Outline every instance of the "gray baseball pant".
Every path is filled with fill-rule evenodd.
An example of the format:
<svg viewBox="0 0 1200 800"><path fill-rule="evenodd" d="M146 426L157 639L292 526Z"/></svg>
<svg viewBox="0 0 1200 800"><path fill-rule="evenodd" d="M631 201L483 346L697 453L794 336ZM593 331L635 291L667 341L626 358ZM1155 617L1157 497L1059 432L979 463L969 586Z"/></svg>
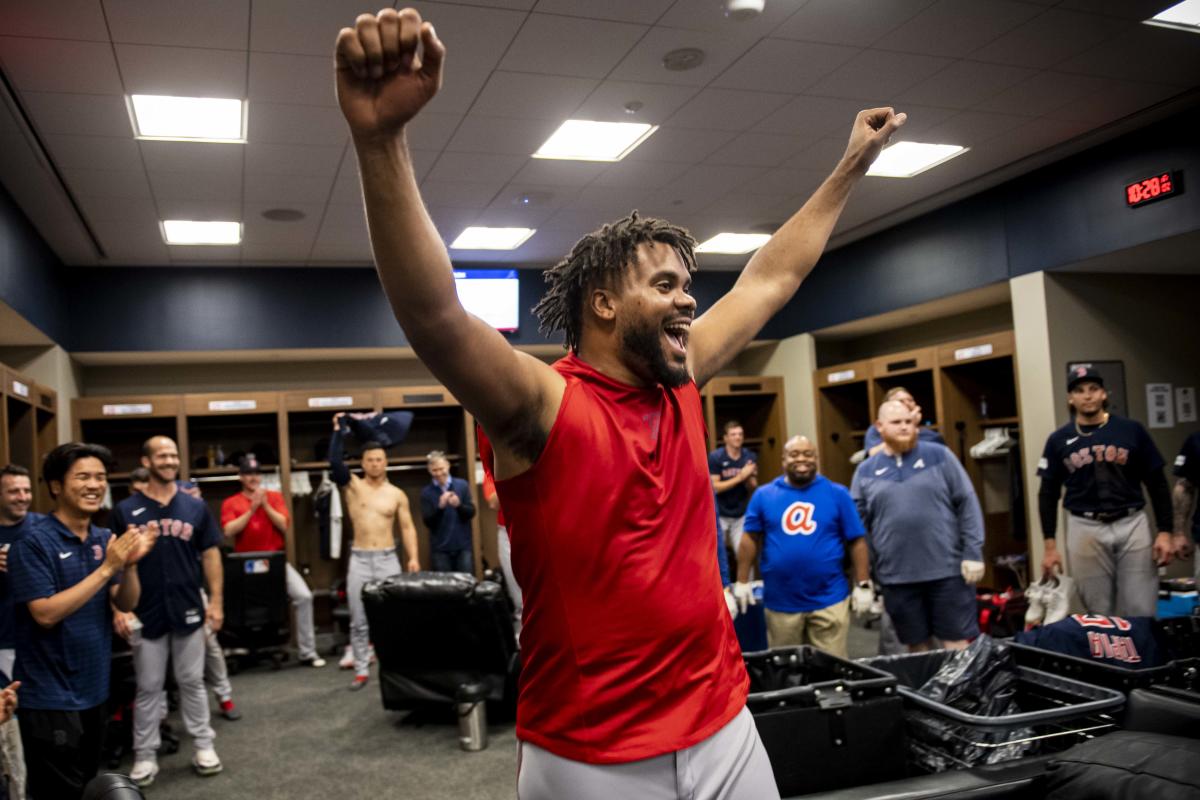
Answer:
<svg viewBox="0 0 1200 800"><path fill-rule="evenodd" d="M497 526L497 539L498 553L502 571L505 578L506 589L514 606L513 616L514 630L519 642L523 604L522 591L513 574L511 555L511 544L506 526Z"/></svg>
<svg viewBox="0 0 1200 800"><path fill-rule="evenodd" d="M318 657L315 641L313 605L313 595L303 577L289 562L286 566L286 577L287 593L294 609L298 651L300 660L311 660Z"/></svg>
<svg viewBox="0 0 1200 800"><path fill-rule="evenodd" d="M776 800L780 797L769 760L749 710L744 707L736 717L710 737L691 747L661 756L626 763L597 765L564 758L524 741L518 743L518 800L610 800L614 798L636 798L640 800Z"/></svg>
<svg viewBox="0 0 1200 800"><path fill-rule="evenodd" d="M9 778L8 791L13 800L24 800L26 779L26 771L22 741L16 717L0 725L0 766ZM15 648L0 649L0 670L12 680L15 663Z"/></svg>
<svg viewBox="0 0 1200 800"><path fill-rule="evenodd" d="M364 584L400 574L402 570L395 549L385 549L371 550L352 548L347 572L347 592L351 615L350 636L356 676L367 676L369 672L369 653L370 639L369 628L361 593Z"/></svg>
<svg viewBox="0 0 1200 800"><path fill-rule="evenodd" d="M210 724L210 711L203 680L205 657L205 627L201 626L187 635L169 633L155 639L135 637L132 650L137 681L137 690L134 711L134 751L136 760L155 760L155 754L161 742L159 724L165 713L163 688L168 660L172 661L180 698L180 709L186 731L193 739L195 750L212 749L215 734Z"/></svg>
<svg viewBox="0 0 1200 800"><path fill-rule="evenodd" d="M1066 527L1069 567L1086 610L1090 614L1123 616L1156 616L1158 577L1152 551L1152 535L1146 515L1140 511L1107 523L1068 514Z"/></svg>

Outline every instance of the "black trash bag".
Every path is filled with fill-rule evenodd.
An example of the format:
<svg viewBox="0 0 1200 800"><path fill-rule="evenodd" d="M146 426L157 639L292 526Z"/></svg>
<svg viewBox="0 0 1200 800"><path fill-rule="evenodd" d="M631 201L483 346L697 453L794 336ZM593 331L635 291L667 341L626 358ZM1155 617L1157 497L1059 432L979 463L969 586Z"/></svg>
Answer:
<svg viewBox="0 0 1200 800"><path fill-rule="evenodd" d="M980 636L964 650L954 652L947 657L937 672L916 691L933 700L969 714L981 716L1001 716L1017 711L1015 701L1017 678L1016 666L1007 644L998 641L985 634Z"/></svg>

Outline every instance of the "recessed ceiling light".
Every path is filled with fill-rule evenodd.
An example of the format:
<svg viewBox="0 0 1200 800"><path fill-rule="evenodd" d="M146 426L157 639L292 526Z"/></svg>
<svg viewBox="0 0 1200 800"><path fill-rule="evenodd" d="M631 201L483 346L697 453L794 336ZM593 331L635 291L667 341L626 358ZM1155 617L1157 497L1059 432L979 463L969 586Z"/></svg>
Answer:
<svg viewBox="0 0 1200 800"><path fill-rule="evenodd" d="M535 229L525 228L496 228L476 226L471 226L463 230L450 246L451 249L477 250L509 250L516 249L534 234Z"/></svg>
<svg viewBox="0 0 1200 800"><path fill-rule="evenodd" d="M1185 0L1160 12L1148 20L1144 20L1144 24L1177 29L1200 34L1200 0Z"/></svg>
<svg viewBox="0 0 1200 800"><path fill-rule="evenodd" d="M242 226L240 222L232 221L202 221L180 220L165 220L161 222L165 242L169 245L237 245L242 241Z"/></svg>
<svg viewBox="0 0 1200 800"><path fill-rule="evenodd" d="M669 52L662 58L663 67L670 71L686 71L700 66L705 59L705 52L698 48L680 48Z"/></svg>
<svg viewBox="0 0 1200 800"><path fill-rule="evenodd" d="M871 176L908 178L916 175L966 152L967 148L956 145L931 144L912 142L899 142L884 149L866 173Z"/></svg>
<svg viewBox="0 0 1200 800"><path fill-rule="evenodd" d="M723 232L707 240L696 247L696 253L703 253L744 254L756 250L764 244L771 238L771 234L753 233L739 233Z"/></svg>
<svg viewBox="0 0 1200 800"><path fill-rule="evenodd" d="M657 130L657 126L644 123L602 122L583 120L567 120L558 129L532 156L536 158L616 162L621 160Z"/></svg>
<svg viewBox="0 0 1200 800"><path fill-rule="evenodd" d="M246 103L238 99L182 97L146 95L131 95L128 103L133 121L135 135L138 139L232 143L245 143Z"/></svg>

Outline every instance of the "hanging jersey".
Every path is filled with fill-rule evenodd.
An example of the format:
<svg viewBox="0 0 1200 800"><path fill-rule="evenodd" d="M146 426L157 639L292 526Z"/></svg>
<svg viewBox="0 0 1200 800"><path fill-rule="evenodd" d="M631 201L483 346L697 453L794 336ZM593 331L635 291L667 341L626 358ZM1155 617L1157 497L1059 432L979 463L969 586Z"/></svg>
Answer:
<svg viewBox="0 0 1200 800"><path fill-rule="evenodd" d="M1038 465L1038 473L1043 479L1065 487L1064 508L1073 513L1108 512L1142 508L1145 504L1141 484L1150 473L1161 469L1164 463L1159 451L1143 426L1136 421L1111 414L1108 423L1098 426L1079 426L1072 422L1054 431L1047 440L1042 458Z"/></svg>
<svg viewBox="0 0 1200 800"><path fill-rule="evenodd" d="M1186 440L1175 460L1173 471L1175 476L1185 478L1195 487L1200 487L1200 431L1191 434ZM1194 541L1200 541L1200 512L1194 512L1192 519L1192 536Z"/></svg>
<svg viewBox="0 0 1200 800"><path fill-rule="evenodd" d="M1131 617L1127 618L1076 614L1058 622L1015 634L1014 639L1018 643L1125 668L1138 669L1161 666L1167 659L1156 635L1154 618L1148 617Z"/></svg>
<svg viewBox="0 0 1200 800"><path fill-rule="evenodd" d="M496 483L512 543L512 568L525 597L517 736L562 757L592 763L622 763L648 758L690 747L726 725L745 705L749 681L722 593L713 543L714 499L706 467L705 426L700 396L694 382L678 388L630 386L608 378L571 353L553 366L567 380L561 407L538 461L524 473Z"/></svg>

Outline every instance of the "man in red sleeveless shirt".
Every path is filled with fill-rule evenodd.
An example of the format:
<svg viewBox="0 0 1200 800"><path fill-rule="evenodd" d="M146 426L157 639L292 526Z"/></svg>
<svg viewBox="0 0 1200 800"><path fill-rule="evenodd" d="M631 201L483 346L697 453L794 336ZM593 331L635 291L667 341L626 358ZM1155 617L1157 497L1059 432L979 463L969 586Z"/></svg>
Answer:
<svg viewBox="0 0 1200 800"><path fill-rule="evenodd" d="M457 297L448 252L423 206L405 140L405 126L439 90L446 48L415 10L360 15L336 40L337 92L357 152L374 254L381 282L409 343L432 372L479 421L493 443L496 483L511 537L514 574L524 593L523 662L518 704L518 795L523 798L778 797L769 763L745 704L748 682L722 592L712 540L714 510L699 387L742 350L793 295L816 262L852 188L905 118L888 107L864 111L854 121L846 155L814 195L750 260L733 289L697 320L690 290L694 240L668 222L632 215L583 238L567 258L545 273L549 288L536 310L546 332L564 331L569 354L552 366L512 348L499 333L464 310ZM454 332L455 348L445 347L447 330Z"/></svg>

